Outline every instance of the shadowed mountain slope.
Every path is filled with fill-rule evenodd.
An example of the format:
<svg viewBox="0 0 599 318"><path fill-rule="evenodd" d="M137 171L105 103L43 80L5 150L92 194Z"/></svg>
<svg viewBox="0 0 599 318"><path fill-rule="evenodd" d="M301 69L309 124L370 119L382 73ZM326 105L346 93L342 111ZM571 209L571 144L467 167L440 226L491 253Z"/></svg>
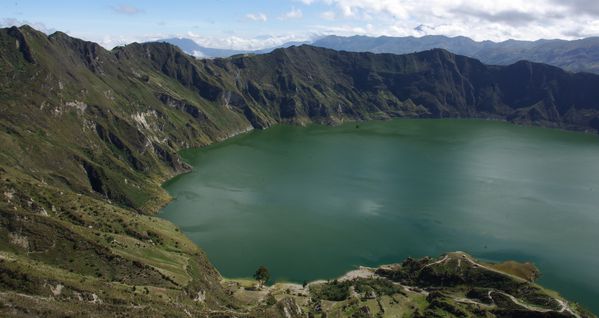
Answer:
<svg viewBox="0 0 599 318"><path fill-rule="evenodd" d="M505 65L514 63L520 60L527 60L555 65L570 71L579 72L581 71L599 73L599 38L593 37L573 41L559 40L549 40L527 41L508 40L501 42L484 41L478 42L466 37L451 37L432 35L420 37L393 37L383 36L379 37L357 36L346 37L336 36L328 36L314 41L312 45L339 50L362 52L385 53L404 54L436 48L441 48L459 54L479 59L485 63L490 64Z"/></svg>

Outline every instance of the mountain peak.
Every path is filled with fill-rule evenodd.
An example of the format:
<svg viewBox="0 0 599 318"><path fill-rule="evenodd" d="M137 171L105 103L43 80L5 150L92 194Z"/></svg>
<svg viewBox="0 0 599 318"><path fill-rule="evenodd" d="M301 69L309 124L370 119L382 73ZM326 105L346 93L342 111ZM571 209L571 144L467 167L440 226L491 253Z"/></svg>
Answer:
<svg viewBox="0 0 599 318"><path fill-rule="evenodd" d="M18 27L14 27L14 28L18 28L20 31L34 33L41 33L41 32L35 29L29 25L28 24L24 24Z"/></svg>

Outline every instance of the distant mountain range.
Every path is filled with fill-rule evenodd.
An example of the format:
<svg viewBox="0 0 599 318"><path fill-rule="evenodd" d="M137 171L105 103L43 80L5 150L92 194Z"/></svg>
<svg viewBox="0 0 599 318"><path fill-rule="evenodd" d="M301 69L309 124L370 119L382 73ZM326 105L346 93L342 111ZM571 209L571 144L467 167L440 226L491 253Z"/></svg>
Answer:
<svg viewBox="0 0 599 318"><path fill-rule="evenodd" d="M220 57L227 57L238 54L261 54L271 52L274 48L285 47L300 44L306 44L343 51L383 53L405 54L437 48L445 49L453 53L478 59L487 64L502 65L509 65L521 60L526 60L553 65L569 71L599 73L599 37L594 37L571 41L561 40L518 41L512 40L501 42L484 41L478 42L466 37L427 36L421 37L379 37L357 36L346 37L334 36L328 36L309 42L292 42L276 47L261 50L249 51L209 48L201 46L192 40L183 38L171 38L158 41L165 42L178 46L185 52L194 56L211 58Z"/></svg>
<svg viewBox="0 0 599 318"><path fill-rule="evenodd" d="M442 48L457 54L476 58L487 64L506 65L522 60L550 64L571 71L578 72L582 71L599 73L599 37L594 37L571 41L561 40L518 41L512 40L501 42L484 41L478 42L466 37L426 36L418 38L414 37L379 37L357 36L348 37L328 36L313 42L311 45L339 50L363 52L405 54L437 48Z"/></svg>
<svg viewBox="0 0 599 318"><path fill-rule="evenodd" d="M211 48L199 45L197 42L187 38L168 38L155 41L158 42L162 42L171 44L176 46L186 53L199 58L221 58L228 57L240 54L263 54L271 52L275 49L280 48L285 48L296 45L307 44L310 42L287 42L281 45L269 48L258 50L237 50L231 49Z"/></svg>

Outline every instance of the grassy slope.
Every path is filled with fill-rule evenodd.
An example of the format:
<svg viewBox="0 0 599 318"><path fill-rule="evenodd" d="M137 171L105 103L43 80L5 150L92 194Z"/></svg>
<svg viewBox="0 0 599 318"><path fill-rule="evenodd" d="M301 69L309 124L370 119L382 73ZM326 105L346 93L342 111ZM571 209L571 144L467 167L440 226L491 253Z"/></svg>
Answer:
<svg viewBox="0 0 599 318"><path fill-rule="evenodd" d="M226 286L240 302L250 305L258 303L274 303L287 307L287 311L295 317L491 317L577 317L594 317L594 315L564 300L556 293L545 290L531 281L526 280L493 268L506 266L519 273L531 271L530 264L513 262L494 264L482 263L461 252L447 253L437 259L426 258L418 260L409 259L399 264L387 265L376 268L362 268L358 270L362 275L356 275L351 272L336 280L313 282L305 286L293 284L278 284L265 288L254 288L245 281L227 281ZM266 316L274 306L269 308L259 307L253 310Z"/></svg>
<svg viewBox="0 0 599 318"><path fill-rule="evenodd" d="M220 276L203 253L171 224L151 215L169 199L159 186L166 178L186 170L174 152L183 147L204 145L225 136L245 123L236 112L221 116L229 126L196 118L166 105L154 97L155 90L178 92L182 98L200 99L177 82L154 71L134 75L144 67L117 62L115 56L94 44L71 39L60 33L49 38L33 29L25 28L0 31L2 64L0 142L3 146L0 156L0 210L1 290L2 311L10 313L63 315L64 311L79 316L89 312L104 316L109 309L116 314L133 313L150 316L170 312L176 315L186 315L183 308L192 313L236 306L220 287ZM207 294L203 302L193 302L198 292ZM16 42L20 48L26 47L31 56L18 51ZM59 284L63 286L58 295L52 292Z"/></svg>

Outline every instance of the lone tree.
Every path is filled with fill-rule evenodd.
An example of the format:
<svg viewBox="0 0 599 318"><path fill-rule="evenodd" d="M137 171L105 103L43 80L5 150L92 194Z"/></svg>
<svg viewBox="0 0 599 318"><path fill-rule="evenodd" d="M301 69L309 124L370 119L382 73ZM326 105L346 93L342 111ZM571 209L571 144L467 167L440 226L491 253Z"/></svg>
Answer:
<svg viewBox="0 0 599 318"><path fill-rule="evenodd" d="M261 289L261 286L262 288L264 284L267 283L270 278L270 274L268 269L264 266L260 266L256 271L253 276L258 282Z"/></svg>

